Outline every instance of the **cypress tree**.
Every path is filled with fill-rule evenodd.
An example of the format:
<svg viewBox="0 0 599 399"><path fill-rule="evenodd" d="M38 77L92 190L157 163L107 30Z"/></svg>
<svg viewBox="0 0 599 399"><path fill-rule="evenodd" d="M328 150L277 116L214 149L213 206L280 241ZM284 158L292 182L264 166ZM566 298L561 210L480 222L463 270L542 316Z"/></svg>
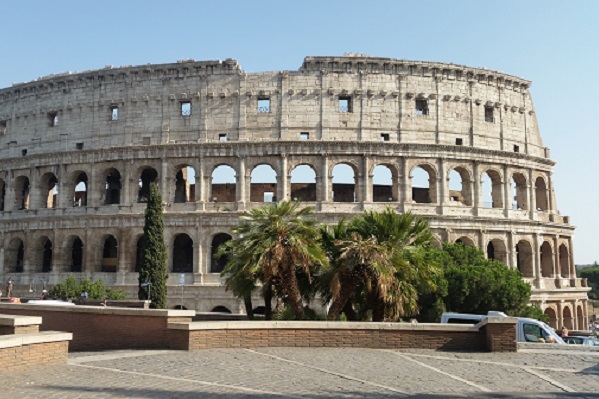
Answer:
<svg viewBox="0 0 599 399"><path fill-rule="evenodd" d="M150 185L150 190L145 215L144 231L142 251L142 263L139 272L139 286L138 297L143 300L150 299L152 308L163 309L167 308L167 281L168 275L166 261L167 256L164 238L164 226L161 196L156 185L153 181ZM151 283L150 288L143 283ZM148 287L150 292L150 298L148 298Z"/></svg>

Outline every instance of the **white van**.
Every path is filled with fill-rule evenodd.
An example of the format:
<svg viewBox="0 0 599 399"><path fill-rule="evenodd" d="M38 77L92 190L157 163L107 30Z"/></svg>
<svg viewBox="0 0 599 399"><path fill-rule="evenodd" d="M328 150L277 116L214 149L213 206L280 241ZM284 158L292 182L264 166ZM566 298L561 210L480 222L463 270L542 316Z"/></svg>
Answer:
<svg viewBox="0 0 599 399"><path fill-rule="evenodd" d="M518 317L517 330L517 342L539 342L541 337L545 342L550 341L560 344L565 344L561 337L555 333L553 329L545 323L534 319ZM491 311L484 315L452 313L443 313L441 317L441 323L462 324L476 324L488 317L508 317L504 312Z"/></svg>

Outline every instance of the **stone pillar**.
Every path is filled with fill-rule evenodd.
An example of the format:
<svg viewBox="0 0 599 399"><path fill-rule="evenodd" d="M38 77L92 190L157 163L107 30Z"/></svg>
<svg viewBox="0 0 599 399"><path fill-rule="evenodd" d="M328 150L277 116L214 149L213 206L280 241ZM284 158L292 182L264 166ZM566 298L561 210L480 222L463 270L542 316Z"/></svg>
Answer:
<svg viewBox="0 0 599 399"><path fill-rule="evenodd" d="M246 188L247 181L245 165L245 158L240 156L238 167L239 172L237 178L236 187L238 207L238 210L245 210L246 202L246 192L247 186Z"/></svg>
<svg viewBox="0 0 599 399"><path fill-rule="evenodd" d="M481 191L482 191L480 174L479 169L479 162L475 161L473 164L473 185L474 207L474 216L479 216L479 211L482 206L482 195Z"/></svg>
<svg viewBox="0 0 599 399"><path fill-rule="evenodd" d="M174 196L169 193L168 175L168 162L164 157L161 161L160 185L160 190L163 202L169 203L174 202Z"/></svg>
<svg viewBox="0 0 599 399"><path fill-rule="evenodd" d="M203 282L203 276L205 272L205 268L203 267L203 263L202 238L200 225L196 223L195 227L196 235L193 240L193 251L194 255L193 260L193 285L201 285Z"/></svg>
<svg viewBox="0 0 599 399"><path fill-rule="evenodd" d="M411 184L410 172L408 169L408 164L407 160L404 156L401 160L401 169L399 177L399 194L400 210L405 213L409 208L409 204L412 200L411 189Z"/></svg>
<svg viewBox="0 0 599 399"><path fill-rule="evenodd" d="M329 170L328 172L329 166L328 157L326 153L322 155L322 169L321 174L322 172L321 183L321 197L320 201L325 203L330 202L330 185L329 181L330 179L329 174Z"/></svg>
<svg viewBox="0 0 599 399"><path fill-rule="evenodd" d="M373 173L371 173L371 159L368 155L364 155L362 159L363 160L362 175L362 203L373 203Z"/></svg>
<svg viewBox="0 0 599 399"><path fill-rule="evenodd" d="M563 314L564 300L560 300L557 304L557 325L558 329L561 329L564 325Z"/></svg>
<svg viewBox="0 0 599 399"><path fill-rule="evenodd" d="M443 206L448 203L449 191L449 176L446 169L446 163L444 159L438 159L439 179L439 192L438 201L441 208L441 213L444 213ZM463 185L467 184L466 182L462 182Z"/></svg>
<svg viewBox="0 0 599 399"><path fill-rule="evenodd" d="M66 182L67 176L66 169L66 165L59 165L59 169L58 184L58 193L56 201L57 203L57 208L63 208L72 207L73 203L72 197L69 201L69 197L71 197L71 192L72 190L74 195L74 187L72 182Z"/></svg>
<svg viewBox="0 0 599 399"><path fill-rule="evenodd" d="M120 198L120 205L126 205L137 202L138 193L137 191L132 195L130 192L131 187L137 187L139 176L132 176L131 171L130 163L126 162L121 174L122 188Z"/></svg>
<svg viewBox="0 0 599 399"><path fill-rule="evenodd" d="M92 162L90 172L88 175L88 180L86 188L87 203L87 207L93 207L99 205L99 199L97 195L96 179L95 172L95 164Z"/></svg>
<svg viewBox="0 0 599 399"><path fill-rule="evenodd" d="M510 171L507 165L503 164L503 179L504 183L503 187L504 193L503 191L504 197L503 195L504 201L504 216L509 219L512 206L512 197L513 197L511 184Z"/></svg>
<svg viewBox="0 0 599 399"><path fill-rule="evenodd" d="M40 196L41 191L39 185L40 176L38 171L32 168L29 174L29 204L28 209L38 209L42 208L41 195Z"/></svg>
<svg viewBox="0 0 599 399"><path fill-rule="evenodd" d="M277 201L282 201L289 200L289 194L290 188L289 186L290 176L288 172L288 158L287 154L281 154L281 163L279 183L277 186Z"/></svg>
<svg viewBox="0 0 599 399"><path fill-rule="evenodd" d="M533 240L532 257L533 255L533 277L537 280L538 284L537 288L543 288L544 286L543 281L541 277L542 276L540 268L541 267L540 256L540 238L538 234L535 234Z"/></svg>
<svg viewBox="0 0 599 399"><path fill-rule="evenodd" d="M535 220L536 218L536 196L535 185L533 179L533 171L529 169L528 183L527 187L529 194L529 200L530 220Z"/></svg>
<svg viewBox="0 0 599 399"><path fill-rule="evenodd" d="M515 259L516 253L515 249L514 236L513 232L508 232L507 234L506 255L507 265L514 268L517 268L517 260Z"/></svg>
<svg viewBox="0 0 599 399"><path fill-rule="evenodd" d="M203 158L200 158L200 164L194 168L197 172L196 176L195 191L195 198L197 205L196 210L204 211L207 200L208 193L207 192L207 178L205 168L205 163Z"/></svg>
<svg viewBox="0 0 599 399"><path fill-rule="evenodd" d="M570 275L573 277L576 277L576 272L574 258L573 240L571 236L568 239L568 247Z"/></svg>
<svg viewBox="0 0 599 399"><path fill-rule="evenodd" d="M553 252L554 266L553 270L554 274L554 277L562 277L561 272L561 264L559 256L559 245L558 241L559 239L559 235L556 235L553 239L553 248L554 248ZM569 275L564 277L565 278L569 278Z"/></svg>
<svg viewBox="0 0 599 399"><path fill-rule="evenodd" d="M10 211L18 209L18 205L16 203L15 180L11 170L7 170L6 174L7 178L5 182L5 196L4 211Z"/></svg>

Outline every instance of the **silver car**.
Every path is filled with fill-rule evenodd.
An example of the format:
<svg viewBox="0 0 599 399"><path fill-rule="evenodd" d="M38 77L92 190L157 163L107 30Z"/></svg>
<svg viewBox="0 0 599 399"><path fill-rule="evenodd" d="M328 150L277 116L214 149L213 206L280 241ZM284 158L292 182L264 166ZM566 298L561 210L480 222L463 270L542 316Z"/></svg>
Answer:
<svg viewBox="0 0 599 399"><path fill-rule="evenodd" d="M573 336L571 337L562 337L564 341L568 344L582 345L587 346L592 346L599 347L599 340L593 337L577 336Z"/></svg>

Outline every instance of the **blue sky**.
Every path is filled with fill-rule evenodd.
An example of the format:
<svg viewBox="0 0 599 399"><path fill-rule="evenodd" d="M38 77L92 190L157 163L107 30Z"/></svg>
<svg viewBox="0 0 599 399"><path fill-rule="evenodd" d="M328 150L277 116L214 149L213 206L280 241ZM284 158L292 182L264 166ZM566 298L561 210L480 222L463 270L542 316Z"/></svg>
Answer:
<svg viewBox="0 0 599 399"><path fill-rule="evenodd" d="M558 208L577 227L574 244L575 261L579 264L599 260L597 230L599 223L599 169L596 152L599 147L599 132L596 126L599 109L594 97L599 91L599 75L596 71L599 60L599 1L506 0L498 1L326 1L199 1L173 2L146 0L62 1L22 1L2 2L2 19L0 25L0 88L53 73L101 68L107 65L132 65L169 62L192 58L199 60L235 58L247 72L273 70L298 69L306 55L341 55L346 52L358 52L376 56L416 60L450 62L498 70L534 81L531 90L544 143L551 148L551 157L557 161L554 176Z"/></svg>

